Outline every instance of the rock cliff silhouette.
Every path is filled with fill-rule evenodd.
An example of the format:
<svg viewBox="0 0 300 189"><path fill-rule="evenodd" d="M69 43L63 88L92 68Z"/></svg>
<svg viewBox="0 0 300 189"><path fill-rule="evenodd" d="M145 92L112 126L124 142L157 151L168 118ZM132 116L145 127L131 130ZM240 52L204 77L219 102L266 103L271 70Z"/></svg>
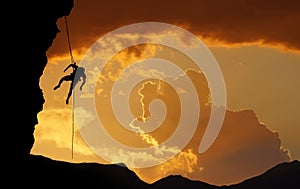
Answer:
<svg viewBox="0 0 300 189"><path fill-rule="evenodd" d="M199 181L193 181L180 176L170 176L160 180L152 184L148 184L140 180L135 173L123 166L115 165L103 165L95 163L81 163L77 164L53 160L46 157L34 155L30 155L30 151L34 142L34 132L35 126L38 122L37 118L37 114L42 110L44 101L43 92L39 86L39 80L47 63L47 58L46 53L59 31L56 23L58 19L69 15L74 5L74 0L45 0L41 1L26 1L18 2L14 1L4 5L3 8L10 11L9 20L3 23L4 35L8 42L5 47L7 52L3 55L10 58L10 62L3 63L7 68L5 71L11 72L14 77L5 84L4 99L5 103L4 108L5 113L3 117L3 128L2 151L1 151L3 167L2 172L4 175L2 184L11 187L28 187L32 188L53 187L85 187L92 186L102 188L132 188L137 189L141 188L145 189L150 188L166 188L170 189L181 188L187 189L200 188L204 189L213 188L230 188L234 189L245 188L299 188L300 172L300 165L299 161L295 161L281 164L268 171L260 176L250 179L236 185L226 186L215 186Z"/></svg>

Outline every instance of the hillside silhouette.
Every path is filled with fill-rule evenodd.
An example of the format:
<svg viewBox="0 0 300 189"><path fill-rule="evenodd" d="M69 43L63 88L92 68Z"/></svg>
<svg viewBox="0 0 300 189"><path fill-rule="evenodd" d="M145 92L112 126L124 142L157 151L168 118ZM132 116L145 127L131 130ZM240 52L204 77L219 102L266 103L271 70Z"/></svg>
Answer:
<svg viewBox="0 0 300 189"><path fill-rule="evenodd" d="M300 162L295 160L291 162L279 164L260 175L244 181L238 184L226 186L215 186L204 182L191 180L179 175L174 175L168 176L151 184L146 183L139 179L137 175L126 167L115 164L104 165L96 163L70 163L51 159L46 157L34 155L30 155L29 157L23 160L23 164L13 174L13 179L21 178L23 180L22 184L28 186L35 186L32 184L36 182L43 183L49 187L56 187L60 186L73 187L77 187L98 186L102 188L124 188L147 189L219 189L242 189L265 188L280 189L284 188L295 189L299 188L300 170ZM19 182L10 182L18 186Z"/></svg>
<svg viewBox="0 0 300 189"><path fill-rule="evenodd" d="M193 181L177 175L166 177L152 184L148 184L140 180L135 173L124 166L114 165L104 165L96 163L72 163L53 160L46 157L35 155L31 155L30 151L34 142L34 131L35 127L38 122L37 115L43 108L44 101L43 92L39 86L39 81L47 64L47 57L46 53L59 31L56 24L58 19L69 15L74 5L74 0L46 0L42 1L32 1L14 2L4 8L12 11L13 15L11 22L6 22L4 27L11 36L7 48L11 54L6 54L6 56L11 55L12 59L12 63L8 62L8 70L15 70L14 75L21 80L19 84L9 80L11 86L7 92L12 100L4 108L9 116L3 116L3 128L2 133L4 137L1 154L3 167L2 172L4 175L2 184L10 188L17 187L41 188L46 187L84 187L91 186L99 188L132 188L137 189L141 188L145 189L149 188L162 189L182 188L187 189L200 188L204 189L215 188L230 188L234 189L245 188L299 188L300 172L300 165L299 161L295 161L287 163L282 163L263 174L235 185L225 186L215 186L199 181ZM26 89L19 89L22 85L26 86ZM14 50L19 52L15 54Z"/></svg>
<svg viewBox="0 0 300 189"><path fill-rule="evenodd" d="M300 173L300 162L297 160L293 160L295 161L281 163L275 166L264 173L260 175L244 181L238 184L232 185L228 188L234 189L238 189L269 188L279 188L290 188L288 189L295 188L299 188L300 184L299 185Z"/></svg>

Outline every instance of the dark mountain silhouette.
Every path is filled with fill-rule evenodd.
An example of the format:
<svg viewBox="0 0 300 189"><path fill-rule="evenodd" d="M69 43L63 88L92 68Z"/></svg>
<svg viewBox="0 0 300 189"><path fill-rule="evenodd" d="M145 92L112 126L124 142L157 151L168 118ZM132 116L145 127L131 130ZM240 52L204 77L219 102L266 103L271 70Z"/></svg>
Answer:
<svg viewBox="0 0 300 189"><path fill-rule="evenodd" d="M286 188L290 189L295 188L295 189L300 187L300 162L296 160L295 160L291 162L286 162L279 164L260 175L244 181L238 184L232 185L229 187L232 189L238 189L269 188L275 189L278 188Z"/></svg>
<svg viewBox="0 0 300 189"><path fill-rule="evenodd" d="M163 189L161 188L176 189L182 188L183 189L185 188L190 189L215 189L220 188L220 187L212 185L199 181L194 181L183 177L179 175L173 175L169 176L160 180L159 180L152 184L152 188Z"/></svg>
<svg viewBox="0 0 300 189"><path fill-rule="evenodd" d="M151 184L146 183L139 179L137 175L133 171L129 170L125 165L113 164L104 165L96 163L71 163L54 160L42 156L30 155L28 158L24 159L22 164L19 164L13 173L12 178L20 178L23 180L22 184L28 186L32 186L34 182L45 183L49 187L65 186L68 187L77 187L98 186L102 188L124 188L147 189L218 189L242 189L265 188L280 189L285 188L294 189L298 189L300 185L299 181L300 177L300 162L295 160L288 163L281 163L262 174L237 184L226 186L215 186L204 182L191 180L179 175L173 175L166 177ZM19 186L19 182L11 182L17 186Z"/></svg>
<svg viewBox="0 0 300 189"><path fill-rule="evenodd" d="M39 81L47 62L47 58L46 53L59 31L56 24L58 19L69 15L74 5L74 0L54 0L32 1L28 1L11 1L11 3L3 5L3 9L11 11L10 20L6 19L2 26L4 30L4 38L9 39L7 44L4 44L7 50L3 55L10 58L10 62L6 62L7 69L3 70L13 72L12 79L7 81L4 101L10 103L5 103L2 107L5 111L5 116L2 116L2 140L3 140L1 153L2 161L2 169L1 184L9 188L20 187L38 188L51 187L61 188L64 187L85 187L92 186L98 188L128 188L135 189L144 188L167 189L178 188L190 189L197 188L207 189L214 188L232 188L236 189L243 188L299 188L300 172L300 163L296 161L281 164L261 175L235 185L227 186L215 186L199 181L193 181L180 176L169 176L152 184L148 184L140 180L135 173L124 166L116 165L104 165L96 163L71 163L53 160L46 157L29 154L34 142L33 136L35 127L38 122L37 118L37 114L42 110L44 102L43 93L39 86Z"/></svg>
<svg viewBox="0 0 300 189"><path fill-rule="evenodd" d="M61 187L61 185L68 187L81 187L85 188L88 186L93 186L101 188L149 188L149 184L146 183L139 179L134 172L130 171L127 167L118 165L117 164L111 165L110 164L104 165L96 163L80 163L78 164L60 161L53 160L42 156L32 155L24 161L22 172L18 172L20 178L27 178L24 180L29 181L25 184L29 186L36 182L42 183L48 187Z"/></svg>
<svg viewBox="0 0 300 189"><path fill-rule="evenodd" d="M176 175L167 177L158 181L153 184L154 188L180 188L197 189L201 188L210 189L218 188L227 189L269 189L281 189L285 188L292 189L297 189L300 185L299 181L300 177L300 161L295 160L291 162L281 163L262 174L258 176L251 178L240 183L227 186L215 186L205 183L197 181L193 181Z"/></svg>

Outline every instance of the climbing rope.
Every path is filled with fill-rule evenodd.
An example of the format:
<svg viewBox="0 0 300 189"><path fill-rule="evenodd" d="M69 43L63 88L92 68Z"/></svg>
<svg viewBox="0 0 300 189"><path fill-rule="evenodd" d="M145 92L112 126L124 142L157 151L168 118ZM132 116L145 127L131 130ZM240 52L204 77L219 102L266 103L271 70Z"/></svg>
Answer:
<svg viewBox="0 0 300 189"><path fill-rule="evenodd" d="M73 58L71 45L70 41L68 25L66 16L64 16L65 23L66 27L67 37L69 49L69 51L71 59L71 63L74 63L74 59Z"/></svg>
<svg viewBox="0 0 300 189"><path fill-rule="evenodd" d="M73 154L74 142L74 98L72 98L72 135L71 150L72 159L73 159L74 153ZM74 59L73 58L71 45L70 41L68 25L66 16L64 16L65 24L66 28L67 36L68 43L70 56L71 60L71 63L74 63ZM73 97L75 92L76 91L73 91Z"/></svg>

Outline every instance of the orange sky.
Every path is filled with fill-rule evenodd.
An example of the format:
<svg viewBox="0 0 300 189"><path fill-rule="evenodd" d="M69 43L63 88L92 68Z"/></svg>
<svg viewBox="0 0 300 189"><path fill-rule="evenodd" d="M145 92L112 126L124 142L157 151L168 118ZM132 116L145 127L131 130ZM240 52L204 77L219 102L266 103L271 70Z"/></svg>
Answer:
<svg viewBox="0 0 300 189"><path fill-rule="evenodd" d="M174 24L182 27L193 33L205 42L217 61L223 74L227 92L227 109L223 126L217 139L208 151L203 154L197 153L200 139L203 134L208 112L207 108L201 109L201 118L194 138L189 143L180 153L167 162L161 165L143 169L133 169L144 181L151 182L170 174L180 174L192 179L200 180L219 185L235 183L258 174L280 162L300 158L299 146L300 120L298 110L300 106L300 76L300 40L299 36L300 26L296 24L300 22L299 1L183 1L136 1L138 0L100 2L95 0L75 1L75 5L68 19L72 48L75 61L80 62L88 48L103 35L122 26L139 22L153 21ZM48 52L48 63L39 82L45 98L44 110L38 114L39 123L35 130L35 143L32 150L32 154L41 154L56 159L77 162L94 161L102 163L109 163L95 155L82 139L78 131L75 132L74 147L74 160L70 157L71 139L71 126L72 106L64 103L68 88L67 84L63 84L60 90L54 91L53 88L64 74L63 70L70 63L64 19L60 19L57 23L60 31ZM132 108L140 114L140 101L141 95L149 95L150 101L153 88L145 88L144 93L137 93L140 86L136 88L136 95L131 98L135 102ZM163 129L164 134L156 133L156 138L165 139L170 133L168 129ZM197 72L190 72L192 79L199 80L202 76ZM172 98L161 97L168 104L172 104ZM195 83L200 92L204 85ZM123 138L124 142L130 143L130 139ZM162 128L172 128L172 123ZM132 55L128 53L121 56L127 57Z"/></svg>

